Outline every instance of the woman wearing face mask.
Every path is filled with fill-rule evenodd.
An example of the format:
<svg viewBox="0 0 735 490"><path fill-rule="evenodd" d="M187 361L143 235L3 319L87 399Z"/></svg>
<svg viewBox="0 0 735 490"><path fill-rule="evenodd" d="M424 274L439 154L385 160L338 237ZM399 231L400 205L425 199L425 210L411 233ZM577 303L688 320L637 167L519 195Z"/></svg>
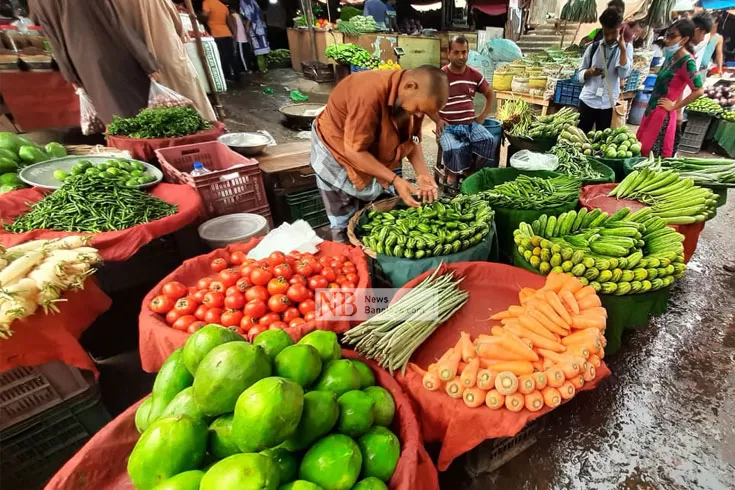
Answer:
<svg viewBox="0 0 735 490"><path fill-rule="evenodd" d="M694 31L694 24L689 19L679 19L669 28L666 34L664 52L668 56L658 74L650 100L637 134L642 147L641 154L648 157L649 153L662 157L673 157L677 111L686 106L703 95L703 80L697 72L697 67L690 44ZM678 100L687 85L693 91L682 100Z"/></svg>

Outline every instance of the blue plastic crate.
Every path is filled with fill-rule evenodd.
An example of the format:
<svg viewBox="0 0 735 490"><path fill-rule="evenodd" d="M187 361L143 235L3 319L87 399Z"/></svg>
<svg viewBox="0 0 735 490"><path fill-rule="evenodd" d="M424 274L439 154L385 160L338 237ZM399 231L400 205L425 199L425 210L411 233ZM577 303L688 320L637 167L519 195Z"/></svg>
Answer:
<svg viewBox="0 0 735 490"><path fill-rule="evenodd" d="M368 71L372 70L370 68L366 68L355 65L350 65L350 69L351 73L361 72L364 71Z"/></svg>
<svg viewBox="0 0 735 490"><path fill-rule="evenodd" d="M570 105L575 107L579 107L579 97L582 91L583 85L574 79L569 79L567 80L561 80L557 81L554 97L554 103L564 105Z"/></svg>
<svg viewBox="0 0 735 490"><path fill-rule="evenodd" d="M642 70L632 70L629 76L626 78L624 87L622 92L626 92L638 90L639 86L640 86L641 80L643 74Z"/></svg>

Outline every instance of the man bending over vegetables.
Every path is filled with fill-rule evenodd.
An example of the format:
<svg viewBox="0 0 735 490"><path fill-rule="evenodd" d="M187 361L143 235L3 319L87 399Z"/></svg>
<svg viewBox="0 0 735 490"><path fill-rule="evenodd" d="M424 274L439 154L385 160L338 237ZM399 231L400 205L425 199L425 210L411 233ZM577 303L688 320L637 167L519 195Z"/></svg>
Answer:
<svg viewBox="0 0 735 490"><path fill-rule="evenodd" d="M425 163L420 143L423 115L438 112L447 101L447 77L440 69L429 65L410 70L380 70L355 73L340 82L331 93L325 109L315 120L312 131L311 162L330 223L333 240L345 242L348 221L365 202L374 200L392 186L406 204L414 208L420 204L412 195L418 195L419 201L430 202L438 197L437 187ZM398 168L406 156L416 172L418 188L397 175L392 169Z"/></svg>

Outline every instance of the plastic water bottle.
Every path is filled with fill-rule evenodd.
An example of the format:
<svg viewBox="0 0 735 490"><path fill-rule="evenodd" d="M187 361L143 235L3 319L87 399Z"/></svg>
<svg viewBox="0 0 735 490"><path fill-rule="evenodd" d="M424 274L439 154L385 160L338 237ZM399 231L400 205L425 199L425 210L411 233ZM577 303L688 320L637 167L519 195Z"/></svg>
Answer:
<svg viewBox="0 0 735 490"><path fill-rule="evenodd" d="M193 166L193 170L190 173L191 176L198 176L206 174L211 173L211 171L205 167L203 165L201 162L194 162Z"/></svg>

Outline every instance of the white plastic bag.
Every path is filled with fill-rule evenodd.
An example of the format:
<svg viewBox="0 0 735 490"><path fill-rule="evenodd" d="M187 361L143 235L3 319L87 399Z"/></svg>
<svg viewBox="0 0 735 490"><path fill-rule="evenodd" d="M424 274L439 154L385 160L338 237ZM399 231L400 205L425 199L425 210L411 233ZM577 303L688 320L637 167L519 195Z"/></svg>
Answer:
<svg viewBox="0 0 735 490"><path fill-rule="evenodd" d="M84 89L79 86L76 90L80 103L80 126L84 135L96 134L105 132L105 125L99 118L91 100Z"/></svg>
<svg viewBox="0 0 735 490"><path fill-rule="evenodd" d="M148 108L171 107L192 107L193 105L192 101L169 88L161 84L151 80L148 103Z"/></svg>
<svg viewBox="0 0 735 490"><path fill-rule="evenodd" d="M511 167L521 170L535 171L540 170L554 171L558 166L558 156L551 154L544 154L532 152L529 150L520 150L511 157L510 162Z"/></svg>

